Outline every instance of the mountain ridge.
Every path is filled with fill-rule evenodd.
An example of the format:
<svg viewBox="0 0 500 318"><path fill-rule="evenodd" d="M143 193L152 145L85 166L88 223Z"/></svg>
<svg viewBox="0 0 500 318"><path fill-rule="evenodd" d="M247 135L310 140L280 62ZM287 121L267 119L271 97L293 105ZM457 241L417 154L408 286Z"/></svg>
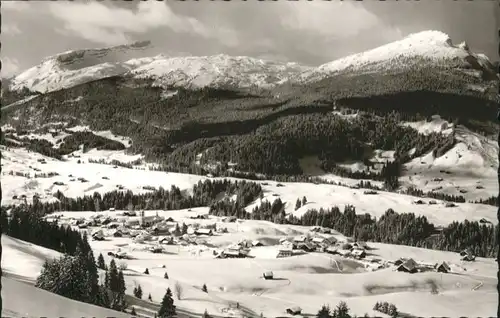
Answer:
<svg viewBox="0 0 500 318"><path fill-rule="evenodd" d="M12 78L9 85L10 90L20 90L25 87L32 91L46 92L67 88L93 80L114 76L130 75L139 78L155 78L155 84L163 87L180 86L191 88L209 87L239 89L253 88L272 89L288 83L303 85L319 81L336 75L349 73L364 74L379 72L405 71L415 67L445 66L452 69L458 69L471 78L479 78L489 80L496 80L494 66L485 55L472 53L466 44L454 45L447 34L437 31L424 31L407 36L400 40L363 52L351 55L314 67L291 63L276 62L244 56L231 56L223 54L208 56L187 56L183 57L160 55L144 57L145 52L152 47L151 42L147 41L113 47L98 49L87 49L64 52L44 59L42 63L27 70ZM129 58L135 51L139 57Z"/></svg>

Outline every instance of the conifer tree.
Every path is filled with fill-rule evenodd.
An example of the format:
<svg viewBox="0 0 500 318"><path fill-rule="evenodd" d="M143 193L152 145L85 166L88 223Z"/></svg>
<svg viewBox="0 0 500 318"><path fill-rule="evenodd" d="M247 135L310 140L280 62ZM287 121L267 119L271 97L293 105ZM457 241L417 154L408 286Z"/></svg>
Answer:
<svg viewBox="0 0 500 318"><path fill-rule="evenodd" d="M297 198L296 205L295 206L295 210L296 210L300 209L301 205L301 203L300 199Z"/></svg>
<svg viewBox="0 0 500 318"><path fill-rule="evenodd" d="M337 306L335 310L335 314L337 314L333 317L338 318L351 318L351 316L349 314L349 309L346 303L342 301Z"/></svg>
<svg viewBox="0 0 500 318"><path fill-rule="evenodd" d="M207 287L206 284L203 284L202 289L203 292L208 293Z"/></svg>
<svg viewBox="0 0 500 318"><path fill-rule="evenodd" d="M142 299L143 293L141 285L140 284L134 288L134 296L137 298Z"/></svg>
<svg viewBox="0 0 500 318"><path fill-rule="evenodd" d="M89 250L87 253L86 263L87 275L87 284L89 295L89 299L92 304L97 304L99 301L99 277L98 270L92 250Z"/></svg>
<svg viewBox="0 0 500 318"><path fill-rule="evenodd" d="M181 236L182 234L181 230L178 223L177 222L174 230L174 235L177 236Z"/></svg>
<svg viewBox="0 0 500 318"><path fill-rule="evenodd" d="M167 288L167 290L162 300L160 309L159 309L158 313L158 317L161 318L165 318L174 317L176 313L174 302L170 288Z"/></svg>
<svg viewBox="0 0 500 318"><path fill-rule="evenodd" d="M316 316L318 318L330 318L331 316L331 311L329 306L325 305L323 305L321 309L318 312Z"/></svg>
<svg viewBox="0 0 500 318"><path fill-rule="evenodd" d="M182 235L187 234L188 227L183 221L181 232Z"/></svg>
<svg viewBox="0 0 500 318"><path fill-rule="evenodd" d="M103 256L101 252L98 257L97 263L97 267L100 269L106 270L107 267L105 263L104 257Z"/></svg>
<svg viewBox="0 0 500 318"><path fill-rule="evenodd" d="M113 292L118 292L119 290L118 274L118 270L115 262L113 258L110 262L108 269L108 277L107 284L108 288Z"/></svg>

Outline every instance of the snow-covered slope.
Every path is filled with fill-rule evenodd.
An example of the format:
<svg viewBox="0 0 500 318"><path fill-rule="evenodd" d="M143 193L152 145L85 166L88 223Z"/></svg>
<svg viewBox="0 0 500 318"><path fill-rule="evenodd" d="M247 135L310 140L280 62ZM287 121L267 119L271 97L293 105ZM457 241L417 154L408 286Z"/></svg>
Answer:
<svg viewBox="0 0 500 318"><path fill-rule="evenodd" d="M132 44L99 49L85 49L65 52L45 59L38 65L33 67L10 79L10 89L15 90L19 90L25 87L33 91L38 91L43 93L73 86L101 78L123 74L137 65L128 65L126 61L145 54L150 47L150 41L145 41Z"/></svg>
<svg viewBox="0 0 500 318"><path fill-rule="evenodd" d="M466 44L454 45L448 35L438 31L425 31L407 36L401 40L367 51L333 61L315 68L302 66L296 63L281 63L241 56L233 57L226 55L177 57L162 55L149 55L150 42L144 42L101 49L90 49L71 51L47 58L40 64L27 70L11 79L10 88L16 90L26 87L43 93L73 86L90 81L116 75L131 74L141 78L151 78L159 80L157 84L171 86L202 87L206 86L242 88L255 87L269 88L288 81L306 83L332 75L348 72L366 73L393 70L402 70L417 65L427 66L443 64L460 68L470 76L481 78L484 72L490 72L493 66L485 55L472 53Z"/></svg>
<svg viewBox="0 0 500 318"><path fill-rule="evenodd" d="M470 69L471 75L480 76L479 72L486 70L492 70L493 66L484 54L473 54L465 42L455 46L448 35L439 31L425 31L409 35L401 40L384 45L368 51L348 56L322 65L314 69L309 70L299 75L295 80L308 82L318 80L325 76L349 72L365 73L382 72L392 70L403 70L407 68L416 66L443 65L454 65Z"/></svg>
<svg viewBox="0 0 500 318"><path fill-rule="evenodd" d="M165 86L204 87L206 86L221 87L246 88L251 86L264 87L269 87L287 80L291 76L309 69L296 63L281 63L246 57L233 57L225 55L206 56L172 57L161 54L147 58L149 42L141 42L136 44L100 49L89 49L66 52L44 59L41 64L33 67L10 79L10 89L19 90L25 87L33 91L44 93L74 86L87 82L113 76L129 74L134 75L139 78L150 78L157 79L158 85Z"/></svg>
<svg viewBox="0 0 500 318"><path fill-rule="evenodd" d="M145 63L131 72L138 77L151 77L159 80L159 84L192 87L202 87L206 86L225 87L232 87L245 88L254 86L259 87L271 87L276 84L279 84L285 81L291 76L309 69L296 63L281 63L241 56L234 57L222 54L222 55L194 57L165 57L161 56L154 59L149 63Z"/></svg>

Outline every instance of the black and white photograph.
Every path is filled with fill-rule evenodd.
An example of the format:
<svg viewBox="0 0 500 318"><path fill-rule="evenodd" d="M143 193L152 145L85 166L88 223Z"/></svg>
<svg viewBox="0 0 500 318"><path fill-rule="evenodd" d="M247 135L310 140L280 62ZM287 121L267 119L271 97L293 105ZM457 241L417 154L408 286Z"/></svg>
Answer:
<svg viewBox="0 0 500 318"><path fill-rule="evenodd" d="M1 250L1 316L12 318L38 317L241 318L317 317L322 318L383 317L400 318L433 317L494 317L498 315L498 234L500 82L500 4L497 0L338 1L170 1L29 1L1 0L1 139Z"/></svg>

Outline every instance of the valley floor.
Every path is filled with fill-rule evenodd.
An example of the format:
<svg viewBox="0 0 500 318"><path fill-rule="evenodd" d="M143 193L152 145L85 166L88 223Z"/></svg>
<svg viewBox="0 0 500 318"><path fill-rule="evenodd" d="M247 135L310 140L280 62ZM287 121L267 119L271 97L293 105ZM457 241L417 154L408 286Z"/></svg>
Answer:
<svg viewBox="0 0 500 318"><path fill-rule="evenodd" d="M220 218L212 217L208 220L190 219L196 215L205 214L207 208L173 211L147 211L148 215L170 216L177 222L183 222L189 225L197 223L201 226L216 223L218 227L226 227L229 232L195 238L196 244L163 245L164 252L160 254L150 253L149 248L159 245L155 237L142 243L138 243L127 237L111 237L108 230L105 241L90 241L96 256L101 252L107 262L111 261L108 252L125 252L130 259L116 260L124 269L128 294L140 283L145 295L151 294L154 303L159 303L168 286L175 292L175 283L182 285L182 297L174 302L181 312L190 312L192 317L202 314L205 309L214 316L253 317L262 314L266 317L286 316L284 309L295 306L301 306L304 316L314 315L324 303L334 306L341 301L346 301L353 314L381 316L372 309L376 302L387 301L396 305L400 312L416 316L492 316L496 312L497 300L496 283L496 262L492 259L477 258L475 262L463 262L457 253L443 252L403 246L369 243L368 256L363 260L315 252L283 258L276 258L279 238L309 233L310 228L305 227L275 224L263 221L239 221L235 223L223 223ZM55 257L58 253L2 235L3 254L2 267L8 277L33 281L37 276L45 259ZM243 239L258 240L266 246L252 248L250 254L254 258L232 259L216 259L213 254ZM438 273L433 270L412 274L395 271L395 266L389 263L402 257L412 258L424 267L446 261L452 270L448 273ZM96 212L61 212L60 223L75 217L89 217ZM17 304L15 299L7 297L3 300L6 308L15 312ZM274 280L262 280L262 274L271 270L274 274ZM340 241L347 240L340 232L331 235ZM117 212L102 212L103 215L118 217ZM4 295L10 293L8 283L3 290ZM207 284L208 294L201 290L202 284ZM438 294L431 293L433 283L437 288ZM169 279L164 279L164 272L168 273ZM150 275L143 274L147 267ZM28 312L34 316L38 311Z"/></svg>

